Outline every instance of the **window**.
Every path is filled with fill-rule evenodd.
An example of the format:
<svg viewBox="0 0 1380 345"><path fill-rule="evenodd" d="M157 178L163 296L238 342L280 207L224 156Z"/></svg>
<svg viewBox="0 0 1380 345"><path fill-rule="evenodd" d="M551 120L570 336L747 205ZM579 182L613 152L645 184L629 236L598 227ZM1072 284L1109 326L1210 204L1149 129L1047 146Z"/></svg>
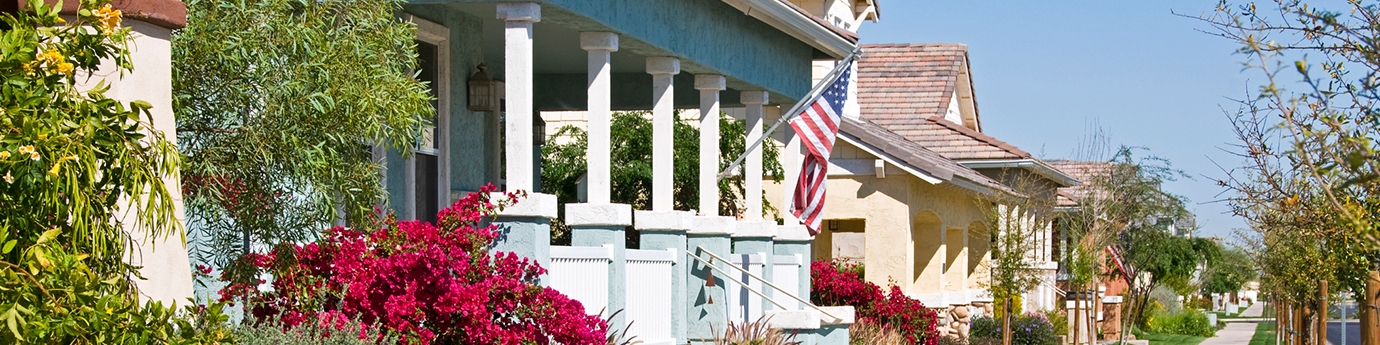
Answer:
<svg viewBox="0 0 1380 345"><path fill-rule="evenodd" d="M436 117L420 136L412 155L405 164L405 181L403 218L434 222L438 211L450 203L449 180L449 115L448 41L449 31L445 27L419 18L408 16L404 18L417 24L418 80L427 84L430 92L434 99L432 103Z"/></svg>

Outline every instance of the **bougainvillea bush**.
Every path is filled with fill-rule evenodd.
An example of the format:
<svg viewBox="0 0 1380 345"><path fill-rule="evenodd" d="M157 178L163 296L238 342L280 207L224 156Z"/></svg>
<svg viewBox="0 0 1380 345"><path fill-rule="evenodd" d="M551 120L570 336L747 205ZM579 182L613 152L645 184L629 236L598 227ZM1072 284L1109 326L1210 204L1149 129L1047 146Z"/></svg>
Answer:
<svg viewBox="0 0 1380 345"><path fill-rule="evenodd" d="M865 281L862 266L858 264L839 261L818 261L811 264L812 289L811 296L812 303L824 306L834 306L849 305L854 306L858 320L883 325L895 330L912 343L934 345L938 342L937 314L923 305L920 301L905 296L897 285L891 284L887 293L875 284Z"/></svg>
<svg viewBox="0 0 1380 345"><path fill-rule="evenodd" d="M302 245L283 245L265 254L246 254L224 276L233 283L222 291L222 300L246 302L250 312L260 319L275 317L288 326L312 320L331 318L359 319L363 324L375 324L411 344L602 344L608 327L601 318L585 314L581 304L548 287L538 285L536 279L546 271L535 263L507 252L490 253L487 249L498 235L495 225L484 225L484 218L499 208L512 204L518 195L510 193L496 204L487 197L494 188L488 185L438 213L438 223L387 220L384 228L369 233L340 227L328 230L318 242ZM259 289L261 271L272 275L271 289Z"/></svg>

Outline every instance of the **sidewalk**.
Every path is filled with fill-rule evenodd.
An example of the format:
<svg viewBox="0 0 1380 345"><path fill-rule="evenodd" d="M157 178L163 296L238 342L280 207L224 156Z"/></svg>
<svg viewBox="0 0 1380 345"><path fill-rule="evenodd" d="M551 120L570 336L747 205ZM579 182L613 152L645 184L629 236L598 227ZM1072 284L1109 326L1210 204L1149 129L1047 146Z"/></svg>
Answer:
<svg viewBox="0 0 1380 345"><path fill-rule="evenodd" d="M1199 345L1245 345L1249 343L1255 332L1257 325L1255 322L1228 322L1223 330L1218 331L1214 337L1205 340Z"/></svg>

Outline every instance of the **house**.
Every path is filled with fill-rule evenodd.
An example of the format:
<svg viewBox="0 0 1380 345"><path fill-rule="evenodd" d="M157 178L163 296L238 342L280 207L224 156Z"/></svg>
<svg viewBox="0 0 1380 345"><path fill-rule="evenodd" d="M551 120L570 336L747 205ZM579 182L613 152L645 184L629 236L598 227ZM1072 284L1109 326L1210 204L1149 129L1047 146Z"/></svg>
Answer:
<svg viewBox="0 0 1380 345"><path fill-rule="evenodd" d="M454 199L487 183L532 192L514 207L504 209L495 221L503 233L494 250L514 252L552 269L541 281L582 301L589 312L627 310L609 320L616 328L637 320L631 332L650 343L703 342L730 319L752 319L768 311L804 316L779 320L807 320L800 324L776 324L781 328L800 329L818 344L846 340L852 308L822 308L808 303L808 235L801 226L717 215L718 193L701 193L697 215L671 208L671 122L675 109L698 109L700 128L700 190L717 189L718 113L724 108L741 108L744 118L757 126L780 106L793 104L811 90L811 74L816 60L839 60L855 49L857 37L789 2L777 0L688 0L671 2L558 0L515 2L487 0L424 0L404 5L404 18L418 24L420 79L431 81L439 112L434 131L410 159L378 149L374 155L385 162L384 179L391 205L402 219L426 219ZM557 216L555 196L539 193L539 146L544 138L541 112L584 111L589 140L587 203L565 205L563 222L572 228L572 247L550 246L549 222ZM651 211L609 202L609 113L615 110L650 110L653 119ZM838 18L851 20L876 14L869 1L825 1L820 4L849 7ZM630 226L640 230L640 249L625 248L623 230ZM749 185L760 184L760 164L746 164ZM749 294L747 290L761 291L772 300ZM785 289L765 289L767 281Z"/></svg>
<svg viewBox="0 0 1380 345"><path fill-rule="evenodd" d="M992 299L985 289L990 282L985 270L991 268L989 214L1003 199L1013 197L1040 198L1054 202L1057 188L1075 185L1077 181L1024 151L983 133L973 87L966 46L959 44L883 44L862 46L863 54L857 68L857 97L860 111L844 121L831 160L824 228L813 244L815 260L843 259L864 262L868 281L883 285L893 281L906 293L931 307L965 311L969 305L986 306ZM1056 308L1054 245L1051 229L1033 231L1042 244L1032 253L1046 283L1025 295L1026 310L1046 310ZM791 177L782 185L768 185L774 203L789 197ZM1046 210L1029 210L1024 212L1050 212ZM953 315L961 319L966 312Z"/></svg>

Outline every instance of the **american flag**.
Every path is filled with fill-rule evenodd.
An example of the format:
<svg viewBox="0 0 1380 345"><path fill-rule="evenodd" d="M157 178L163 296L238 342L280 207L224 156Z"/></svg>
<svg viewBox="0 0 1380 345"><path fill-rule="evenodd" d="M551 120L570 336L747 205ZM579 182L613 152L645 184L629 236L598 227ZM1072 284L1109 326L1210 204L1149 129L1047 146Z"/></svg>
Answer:
<svg viewBox="0 0 1380 345"><path fill-rule="evenodd" d="M825 196L825 184L827 180L828 158L835 142L842 113L849 96L849 82L853 67L851 60L834 81L825 88L823 92L789 123L809 152L804 159L790 209L795 216L805 224L811 235L818 235Z"/></svg>

